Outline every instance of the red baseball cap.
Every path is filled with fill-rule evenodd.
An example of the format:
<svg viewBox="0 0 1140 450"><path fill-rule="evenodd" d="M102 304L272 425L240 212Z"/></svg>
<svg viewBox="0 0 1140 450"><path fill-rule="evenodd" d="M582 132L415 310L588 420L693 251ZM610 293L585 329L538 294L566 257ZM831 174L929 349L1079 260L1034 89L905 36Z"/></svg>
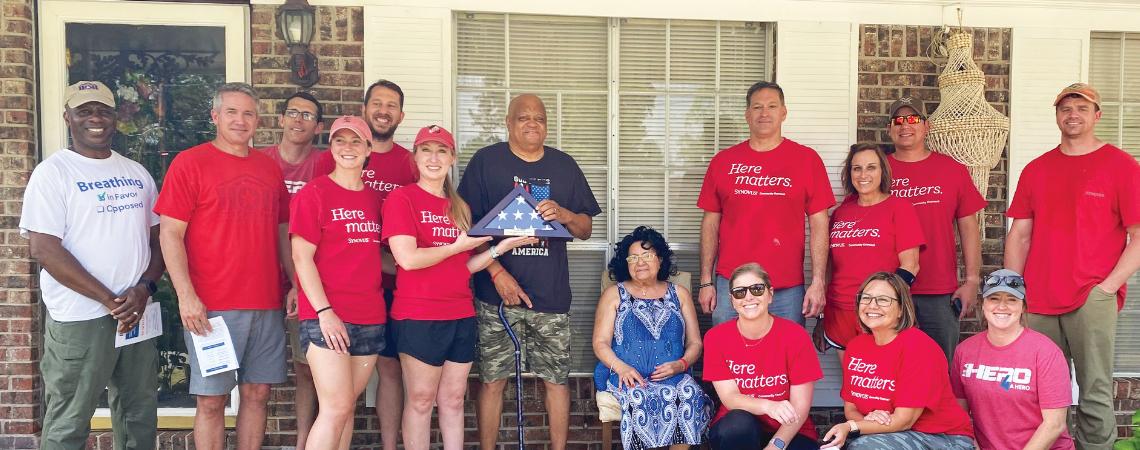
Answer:
<svg viewBox="0 0 1140 450"><path fill-rule="evenodd" d="M342 116L334 121L330 128L329 134L330 138L337 132L343 129L347 129L351 130L371 146L372 142L372 135L371 130L365 121L361 118L357 116Z"/></svg>
<svg viewBox="0 0 1140 450"><path fill-rule="evenodd" d="M437 125L431 125L423 128L417 133L413 146L417 147L424 143L434 141L442 144L453 150L456 149L454 138L450 132L441 126Z"/></svg>

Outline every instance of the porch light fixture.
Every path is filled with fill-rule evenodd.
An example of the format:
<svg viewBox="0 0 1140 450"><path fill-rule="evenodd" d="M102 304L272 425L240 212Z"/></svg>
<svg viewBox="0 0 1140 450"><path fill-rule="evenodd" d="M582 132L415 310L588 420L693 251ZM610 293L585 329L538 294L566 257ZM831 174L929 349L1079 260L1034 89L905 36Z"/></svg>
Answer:
<svg viewBox="0 0 1140 450"><path fill-rule="evenodd" d="M308 4L307 0L288 0L277 9L276 15L278 30L288 46L290 50L291 81L299 86L307 88L315 84L320 79L316 57L308 50L315 31L315 8Z"/></svg>

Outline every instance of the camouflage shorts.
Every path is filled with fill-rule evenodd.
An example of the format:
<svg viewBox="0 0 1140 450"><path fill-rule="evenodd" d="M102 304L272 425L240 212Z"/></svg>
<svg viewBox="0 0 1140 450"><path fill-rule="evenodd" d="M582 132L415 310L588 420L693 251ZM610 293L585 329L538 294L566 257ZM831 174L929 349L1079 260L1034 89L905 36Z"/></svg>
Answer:
<svg viewBox="0 0 1140 450"><path fill-rule="evenodd" d="M506 317L521 343L523 371L529 372L546 381L557 384L566 384L570 369L570 325L569 314L535 312L524 307L506 307L505 312ZM476 365L482 382L487 383L514 376L514 347L498 315L497 306L475 300L477 312L478 336L478 359Z"/></svg>

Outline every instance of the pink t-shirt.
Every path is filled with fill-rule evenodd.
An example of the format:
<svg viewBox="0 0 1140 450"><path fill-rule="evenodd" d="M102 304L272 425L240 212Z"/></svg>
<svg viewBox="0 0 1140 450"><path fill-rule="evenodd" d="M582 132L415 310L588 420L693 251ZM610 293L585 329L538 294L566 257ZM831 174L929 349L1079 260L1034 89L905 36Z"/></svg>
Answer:
<svg viewBox="0 0 1140 450"><path fill-rule="evenodd" d="M327 300L339 318L346 322L361 325L381 324L385 322L385 307L381 289L380 252L381 210L379 195L371 189L352 191L339 186L327 176L322 175L310 181L294 198L291 205L290 232L317 246L314 259ZM304 290L300 289L298 302L299 318L303 320L318 318Z"/></svg>
<svg viewBox="0 0 1140 450"><path fill-rule="evenodd" d="M278 242L279 224L287 222L289 217L289 200L280 170L273 161L260 152L252 151L244 157L228 154L208 142L183 151L176 156L167 170L161 191L154 209L155 213L186 222L185 244L190 278L199 298L209 311L278 309L282 307L282 296L279 274Z"/></svg>
<svg viewBox="0 0 1140 450"><path fill-rule="evenodd" d="M1033 219L1030 247L1024 270L1030 313L1058 315L1075 310L1084 304L1092 287L1103 281L1116 265L1127 241L1127 227L1140 224L1140 165L1135 158L1111 144L1106 144L1097 150L1082 156L1068 156L1056 148L1031 161L1021 173L1016 192L1006 215L1012 219ZM1118 309L1123 307L1127 289L1123 286L1117 292Z"/></svg>
<svg viewBox="0 0 1140 450"><path fill-rule="evenodd" d="M774 401L789 400L791 386L812 383L823 378L823 373L809 336L803 327L785 319L774 317L774 322L768 334L760 339L746 341L737 328L737 318L711 328L705 335L705 347L703 379L707 381L736 380L739 391L744 395ZM809 417L797 433L814 440L818 438L813 422ZM768 416L757 416L768 432L773 432L781 426L776 420ZM722 403L713 419L714 424L730 411Z"/></svg>
<svg viewBox="0 0 1140 450"><path fill-rule="evenodd" d="M394 143L393 147L390 151L382 153L371 153L367 164L362 173L362 178L366 186L380 193L382 202L394 190L398 187L413 183L418 180L418 170L415 165L412 153L406 148ZM335 167L335 163L330 152L326 151L321 153L315 168L317 174L325 175L331 173ZM394 275L383 274L383 285L385 289L395 289L396 285Z"/></svg>
<svg viewBox="0 0 1140 450"><path fill-rule="evenodd" d="M396 287L391 314L392 319L437 320L451 320L475 316L473 297L469 284L471 274L466 265L472 253L463 252L451 256L432 266L414 270L397 267ZM452 224L447 214L450 202L425 191L418 185L414 183L394 190L385 201L383 211L384 223L383 238L386 243L392 236L406 235L415 237L418 248L446 246L455 242L461 231Z"/></svg>
<svg viewBox="0 0 1140 450"><path fill-rule="evenodd" d="M779 289L804 284L803 270L805 233L805 216L826 210L836 203L823 162L814 150L786 138L782 143L770 151L760 152L753 150L747 141L722 150L714 156L708 167L696 205L704 211L721 213L716 273L728 279L737 266L750 262L760 263L771 275L773 287Z"/></svg>
<svg viewBox="0 0 1140 450"><path fill-rule="evenodd" d="M942 350L930 337L914 326L901 331L894 340L883 346L877 345L872 334L860 335L849 341L843 362L843 382L840 397L856 407L860 414L866 415L875 410L892 412L899 407L924 409L911 429L924 433L974 436L970 418L957 402L951 390L946 359Z"/></svg>
<svg viewBox="0 0 1140 450"><path fill-rule="evenodd" d="M1002 347L995 346L988 340L986 330L967 339L956 347L952 365L951 383L955 397L967 400L976 430L976 436L982 450L1022 450L1042 422L1041 409L1068 408L1072 399L1068 365L1060 349L1045 335L1027 328L1011 343ZM1074 443L1066 428L1050 448L1052 450L1074 450Z"/></svg>
<svg viewBox="0 0 1140 450"><path fill-rule="evenodd" d="M862 206L858 204L856 195L851 195L832 213L830 231L830 248L831 280L827 289L827 302L847 310L855 310L855 297L861 284L872 274L879 271L894 272L899 266L899 252L920 246L926 242L913 206L907 200L892 196L874 205ZM921 266L918 277L922 277L925 273Z"/></svg>
<svg viewBox="0 0 1140 450"><path fill-rule="evenodd" d="M314 148L304 160L297 164L291 164L283 159L279 152L279 146L276 145L257 149L256 150L268 156L277 163L283 174L286 188L292 198L302 187L314 177L316 164L321 155L322 151Z"/></svg>
<svg viewBox="0 0 1140 450"><path fill-rule="evenodd" d="M984 208L987 203L974 185L966 168L951 157L938 153L931 153L927 158L913 162L898 161L892 154L888 159L892 172L892 196L909 200L915 208L926 242L920 253L921 276L917 277L911 291L916 294L948 294L957 290L957 254L955 240L955 225L957 219L971 215Z"/></svg>

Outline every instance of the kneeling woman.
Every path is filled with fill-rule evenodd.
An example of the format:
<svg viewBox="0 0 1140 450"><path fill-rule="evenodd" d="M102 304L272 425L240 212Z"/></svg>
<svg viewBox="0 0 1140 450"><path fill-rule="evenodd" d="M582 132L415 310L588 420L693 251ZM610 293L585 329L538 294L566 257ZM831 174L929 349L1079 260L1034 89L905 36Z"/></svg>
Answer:
<svg viewBox="0 0 1140 450"><path fill-rule="evenodd" d="M362 169L371 150L371 130L360 117L346 116L335 120L330 130L330 152L336 165L331 174L315 178L305 185L292 200L290 223L292 255L300 288L298 305L302 348L311 366L319 404L319 413L308 436L306 446L310 449L348 449L351 439L356 400L367 384L378 354L384 343L385 304L381 295L380 242L381 200L376 191L365 187L361 179Z"/></svg>
<svg viewBox="0 0 1140 450"><path fill-rule="evenodd" d="M758 265L750 262L735 269L729 281L731 302L739 317L712 328L705 336L704 380L712 382L721 402L710 432L710 442L713 448L730 450L761 447L765 450L795 450L818 449L817 434L808 414L812 401L814 385L823 375L809 336L799 324L772 315L767 309L774 299L769 275Z"/></svg>
<svg viewBox="0 0 1140 450"><path fill-rule="evenodd" d="M420 130L414 142L413 155L419 174L418 182L393 190L386 199L383 210L384 224L383 237L389 246L397 264L397 284L391 313L403 375L405 398L402 426L404 448L411 450L428 449L430 442L432 404L438 405L439 425L445 450L460 449L463 443L463 402L467 385L467 377L476 353L476 326L473 298L469 285L470 274L484 269L496 258L519 246L538 242L534 237L517 237L502 240L483 253L471 255L475 248L491 239L470 237L466 233L472 223L469 208L457 193L449 174L457 159L453 136L440 126L430 126Z"/></svg>
<svg viewBox="0 0 1140 450"><path fill-rule="evenodd" d="M1066 428L1066 421L1072 396L1067 360L1054 342L1046 336L1026 327L1026 303L1024 278L1013 270L1000 269L984 279L982 308L986 322L986 330L963 341L956 349L951 367L951 381L957 399L972 415L977 433L977 440L982 450L1009 450L1032 449L1073 450L1074 443ZM999 368L996 377L993 372L986 373L982 367Z"/></svg>
<svg viewBox="0 0 1140 450"><path fill-rule="evenodd" d="M871 275L858 291L857 298L859 320L864 333L850 340L843 362L843 381L841 390L847 422L833 426L825 436L825 448L840 448L846 441L848 450L892 449L901 448L920 450L973 450L973 432L969 417L952 395L945 355L936 342L915 326L915 309L906 283L895 273L878 272Z"/></svg>

